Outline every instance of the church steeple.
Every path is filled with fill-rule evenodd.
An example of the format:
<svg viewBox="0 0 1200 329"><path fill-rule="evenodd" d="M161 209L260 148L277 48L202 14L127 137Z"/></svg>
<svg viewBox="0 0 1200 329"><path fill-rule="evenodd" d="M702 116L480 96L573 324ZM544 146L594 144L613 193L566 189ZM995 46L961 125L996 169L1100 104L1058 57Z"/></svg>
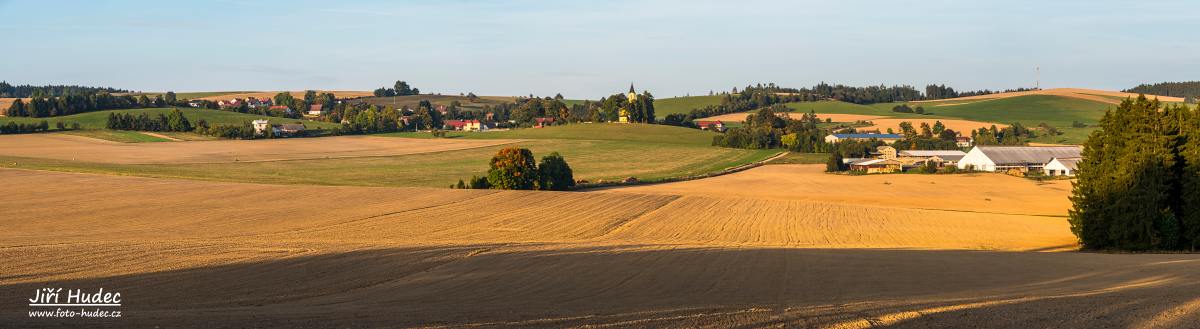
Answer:
<svg viewBox="0 0 1200 329"><path fill-rule="evenodd" d="M633 83L631 83L629 91L629 93L636 93L636 91L635 91Z"/></svg>

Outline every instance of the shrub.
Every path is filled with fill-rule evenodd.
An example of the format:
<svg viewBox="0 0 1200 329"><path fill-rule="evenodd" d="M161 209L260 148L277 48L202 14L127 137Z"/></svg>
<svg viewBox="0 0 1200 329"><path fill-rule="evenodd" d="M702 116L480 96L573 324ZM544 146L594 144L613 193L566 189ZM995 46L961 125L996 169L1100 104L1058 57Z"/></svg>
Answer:
<svg viewBox="0 0 1200 329"><path fill-rule="evenodd" d="M572 170L563 157L556 152L554 152L549 155L542 158L538 166L539 178L538 188L544 190L567 190L574 186L575 183Z"/></svg>

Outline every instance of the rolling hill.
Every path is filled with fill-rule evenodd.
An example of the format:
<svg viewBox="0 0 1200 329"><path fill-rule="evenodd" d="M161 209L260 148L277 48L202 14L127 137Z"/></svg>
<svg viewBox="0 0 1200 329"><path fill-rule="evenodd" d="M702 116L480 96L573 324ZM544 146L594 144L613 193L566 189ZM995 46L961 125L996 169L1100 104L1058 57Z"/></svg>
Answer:
<svg viewBox="0 0 1200 329"><path fill-rule="evenodd" d="M54 122L62 122L69 126L73 123L77 123L84 129L105 129L109 113L137 114L144 113L150 116L155 116L159 114L167 114L175 108L150 108L148 109L136 109L114 110L90 112L65 116L42 118L14 117L6 117L0 118L0 125L8 122L29 123L36 123L44 120L50 122L53 126ZM319 127L327 129L338 127L339 125L332 123L319 122L299 119L291 119L256 115L225 111L206 109L180 108L188 119L194 122L202 118L211 125L220 124L239 124L259 119L267 119L274 123L284 123L301 122L310 127Z"/></svg>
<svg viewBox="0 0 1200 329"><path fill-rule="evenodd" d="M719 105L723 96L716 95L710 96L692 96L654 99L655 115L660 118L670 114L680 113L685 114L696 108L700 108L711 105Z"/></svg>

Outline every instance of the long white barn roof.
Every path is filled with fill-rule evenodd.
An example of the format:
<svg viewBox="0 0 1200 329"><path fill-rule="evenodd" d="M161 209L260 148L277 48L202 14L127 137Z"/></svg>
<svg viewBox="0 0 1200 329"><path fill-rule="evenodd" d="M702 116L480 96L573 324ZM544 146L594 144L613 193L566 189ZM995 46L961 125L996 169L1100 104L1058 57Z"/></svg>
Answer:
<svg viewBox="0 0 1200 329"><path fill-rule="evenodd" d="M1045 164L1053 158L1077 158L1081 157L1082 147L1078 146L978 146L976 147L997 165L1020 164Z"/></svg>

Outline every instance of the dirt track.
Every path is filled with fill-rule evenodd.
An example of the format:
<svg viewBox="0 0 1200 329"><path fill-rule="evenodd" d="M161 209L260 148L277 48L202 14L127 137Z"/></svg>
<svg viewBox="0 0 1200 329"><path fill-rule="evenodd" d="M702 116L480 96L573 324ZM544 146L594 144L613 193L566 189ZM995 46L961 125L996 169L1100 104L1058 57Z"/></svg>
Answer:
<svg viewBox="0 0 1200 329"><path fill-rule="evenodd" d="M431 140L360 136L350 136L261 140L230 140L157 143L122 143L64 134L25 134L0 137L0 154L16 156L104 163L137 164L215 163L238 161L242 162L400 155L447 151L505 144L513 142L512 140Z"/></svg>
<svg viewBox="0 0 1200 329"><path fill-rule="evenodd" d="M283 186L0 170L0 195L21 196L0 198L0 304L0 322L24 328L79 323L27 318L24 300L40 287L99 288L122 292L124 319L86 322L116 326L316 327L375 326L568 327L590 325L623 327L770 326L834 328L901 327L1179 327L1200 322L1200 259L1192 255L1136 255L1065 252L1015 252L1011 250L1060 250L1073 241L1061 217L959 211L976 209L968 202L951 202L934 211L923 200L959 194L964 200L1022 190L1034 197L1066 197L1059 185L1044 186L1001 175L847 177L814 173L809 166L770 166L712 179L591 193L387 188ZM804 191L844 178L858 179L830 198L852 197L854 191L867 191L859 202L804 197ZM997 212L1063 212L1062 202L1024 211L1015 208L1027 198L994 199ZM867 188L888 177L896 198L888 203ZM715 186L739 186L746 194L722 194ZM928 185L933 195L902 196ZM779 182L758 180L772 176L789 178ZM948 178L933 185L923 179Z"/></svg>

